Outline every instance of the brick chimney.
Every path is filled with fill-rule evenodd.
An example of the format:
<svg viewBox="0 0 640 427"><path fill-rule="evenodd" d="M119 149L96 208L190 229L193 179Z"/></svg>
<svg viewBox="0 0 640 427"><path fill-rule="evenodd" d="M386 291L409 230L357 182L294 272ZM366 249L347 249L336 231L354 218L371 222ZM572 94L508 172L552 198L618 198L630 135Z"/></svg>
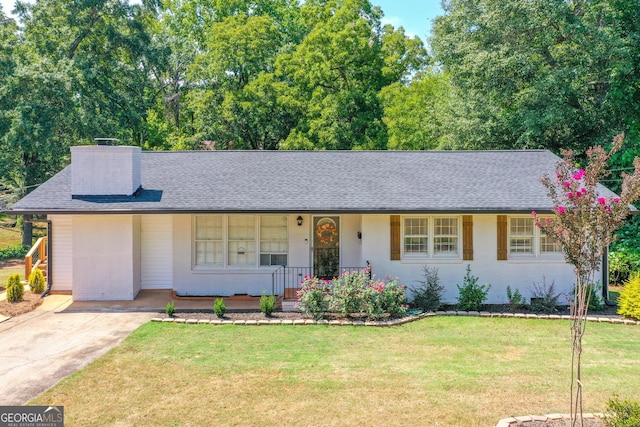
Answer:
<svg viewBox="0 0 640 427"><path fill-rule="evenodd" d="M71 147L72 196L132 196L141 186L141 148L130 146L117 146L101 144L98 140L99 145Z"/></svg>

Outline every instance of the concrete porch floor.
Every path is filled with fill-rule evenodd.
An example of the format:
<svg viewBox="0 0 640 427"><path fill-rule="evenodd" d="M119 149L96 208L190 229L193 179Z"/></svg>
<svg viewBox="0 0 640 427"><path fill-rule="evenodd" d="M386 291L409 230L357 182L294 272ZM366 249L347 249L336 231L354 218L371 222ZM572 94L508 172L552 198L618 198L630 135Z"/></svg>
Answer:
<svg viewBox="0 0 640 427"><path fill-rule="evenodd" d="M63 310L66 312L98 312L113 311L136 312L153 312L164 313L168 302L173 301L176 312L212 311L215 298L196 298L192 299L182 298L172 298L172 290L142 290L133 301L73 301ZM245 300L233 298L223 298L228 312L255 311L260 311L260 305L259 298L254 298L250 300Z"/></svg>

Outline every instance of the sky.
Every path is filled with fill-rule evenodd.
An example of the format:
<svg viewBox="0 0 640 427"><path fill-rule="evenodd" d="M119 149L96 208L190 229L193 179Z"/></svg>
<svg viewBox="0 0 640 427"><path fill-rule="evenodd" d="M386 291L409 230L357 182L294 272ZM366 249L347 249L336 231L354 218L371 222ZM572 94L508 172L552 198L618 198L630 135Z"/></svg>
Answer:
<svg viewBox="0 0 640 427"><path fill-rule="evenodd" d="M383 20L383 24L391 24L395 27L402 26L408 35L418 35L424 42L430 34L432 20L443 12L440 4L441 0L370 0L372 4L376 5L381 7L385 15ZM4 14L10 14L14 7L15 0L0 0Z"/></svg>
<svg viewBox="0 0 640 427"><path fill-rule="evenodd" d="M372 4L380 6L384 13L383 24L390 24L396 27L402 26L408 35L418 36L424 41L430 36L431 28L433 19L444 13L441 7L441 0L370 0Z"/></svg>

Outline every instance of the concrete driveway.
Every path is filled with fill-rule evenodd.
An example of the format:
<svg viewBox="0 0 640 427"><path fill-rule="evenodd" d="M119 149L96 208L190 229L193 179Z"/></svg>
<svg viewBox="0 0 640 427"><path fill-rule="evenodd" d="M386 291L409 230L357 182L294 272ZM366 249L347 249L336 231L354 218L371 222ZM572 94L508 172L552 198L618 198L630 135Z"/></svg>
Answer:
<svg viewBox="0 0 640 427"><path fill-rule="evenodd" d="M71 296L51 295L45 298L43 304L35 311L15 317L0 323L0 405L22 405L49 388L65 377L103 355L139 326L156 316L158 312L88 310L84 311L69 309L72 304ZM64 405L64 402L47 402L52 405Z"/></svg>

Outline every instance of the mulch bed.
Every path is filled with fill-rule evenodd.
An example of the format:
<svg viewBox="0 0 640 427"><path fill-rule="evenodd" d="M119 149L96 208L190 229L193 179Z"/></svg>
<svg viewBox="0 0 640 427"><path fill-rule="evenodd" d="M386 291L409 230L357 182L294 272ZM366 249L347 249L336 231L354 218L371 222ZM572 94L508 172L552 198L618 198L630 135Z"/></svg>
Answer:
<svg viewBox="0 0 640 427"><path fill-rule="evenodd" d="M43 301L39 294L34 294L29 291L25 290L23 300L22 302L14 303L10 303L5 300L0 301L0 314L5 316L14 317L19 315L25 313L35 310Z"/></svg>

